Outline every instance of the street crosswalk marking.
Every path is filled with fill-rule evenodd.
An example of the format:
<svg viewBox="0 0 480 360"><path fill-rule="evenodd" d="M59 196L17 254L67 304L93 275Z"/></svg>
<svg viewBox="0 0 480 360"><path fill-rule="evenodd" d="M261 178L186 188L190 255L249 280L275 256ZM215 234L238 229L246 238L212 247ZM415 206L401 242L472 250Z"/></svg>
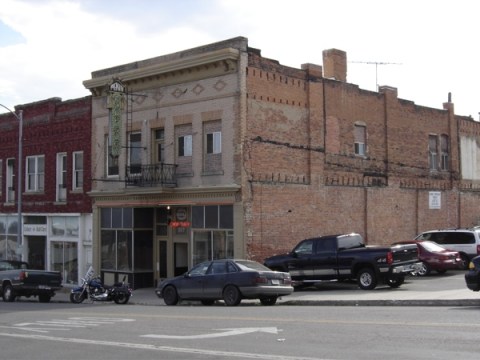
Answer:
<svg viewBox="0 0 480 360"><path fill-rule="evenodd" d="M60 319L40 320L33 322L26 322L14 324L9 328L20 329L27 331L47 333L50 331L57 331L59 330L64 331L76 328L94 327L104 325L112 325L118 323L132 322L136 319L120 318L85 317L71 317L66 319Z"/></svg>

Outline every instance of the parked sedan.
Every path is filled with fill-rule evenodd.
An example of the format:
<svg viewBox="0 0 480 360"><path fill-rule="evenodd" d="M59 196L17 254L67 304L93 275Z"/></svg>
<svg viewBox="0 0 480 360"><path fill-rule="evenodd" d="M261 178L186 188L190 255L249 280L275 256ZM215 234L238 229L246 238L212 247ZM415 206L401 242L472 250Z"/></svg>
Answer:
<svg viewBox="0 0 480 360"><path fill-rule="evenodd" d="M467 287L471 290L476 292L480 291L480 256L476 256L470 261L469 265L469 269L467 273L465 275L465 279Z"/></svg>
<svg viewBox="0 0 480 360"><path fill-rule="evenodd" d="M246 260L223 259L203 262L195 266L184 275L162 281L155 290L158 297L163 298L166 305L175 305L182 300L199 300L205 305L211 305L217 300L223 300L227 306L236 306L244 299L259 299L263 305L274 305L278 297L291 294L293 290L291 278L289 273L272 271L258 262Z"/></svg>
<svg viewBox="0 0 480 360"><path fill-rule="evenodd" d="M423 240L413 240L409 241L405 241L396 243L393 245L400 244L413 243L417 244L419 256L419 260L422 262L421 268L416 271L414 275L422 276L426 276L432 271L436 271L439 273L444 273L448 270L457 270L463 268L463 263L460 254L455 251L447 250L433 241Z"/></svg>

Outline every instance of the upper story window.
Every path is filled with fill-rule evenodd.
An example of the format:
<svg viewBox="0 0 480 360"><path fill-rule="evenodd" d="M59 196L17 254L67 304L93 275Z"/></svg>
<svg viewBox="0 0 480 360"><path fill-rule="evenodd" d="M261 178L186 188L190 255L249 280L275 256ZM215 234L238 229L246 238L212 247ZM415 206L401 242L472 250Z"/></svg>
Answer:
<svg viewBox="0 0 480 360"><path fill-rule="evenodd" d="M429 155L429 169L432 170L437 170L438 168L438 139L437 135L429 135L428 143Z"/></svg>
<svg viewBox="0 0 480 360"><path fill-rule="evenodd" d="M57 184L56 201L66 201L66 193L67 193L66 189L67 167L67 153L58 153L57 156Z"/></svg>
<svg viewBox="0 0 480 360"><path fill-rule="evenodd" d="M153 150L153 157L154 163L161 163L165 162L164 145L164 129L155 129L154 132L154 143L152 148Z"/></svg>
<svg viewBox="0 0 480 360"><path fill-rule="evenodd" d="M217 154L221 153L221 132L217 131L216 132L208 133L206 135L206 153L209 154Z"/></svg>
<svg viewBox="0 0 480 360"><path fill-rule="evenodd" d="M73 155L73 170L72 189L75 190L82 189L83 187L83 152L81 151L79 152L74 152Z"/></svg>
<svg viewBox="0 0 480 360"><path fill-rule="evenodd" d="M129 136L129 160L128 158L129 163L130 173L141 173L142 154L141 137L141 133L130 133Z"/></svg>
<svg viewBox="0 0 480 360"><path fill-rule="evenodd" d="M0 198L2 194L3 174L3 162L4 161L0 160Z"/></svg>
<svg viewBox="0 0 480 360"><path fill-rule="evenodd" d="M440 169L444 171L450 170L449 169L449 139L447 135L441 135L440 140Z"/></svg>
<svg viewBox="0 0 480 360"><path fill-rule="evenodd" d="M178 136L178 155L179 157L183 157L192 156L192 135L186 135L182 136Z"/></svg>
<svg viewBox="0 0 480 360"><path fill-rule="evenodd" d="M7 159L6 176L6 203L10 203L14 202L15 198L15 159L11 158Z"/></svg>
<svg viewBox="0 0 480 360"><path fill-rule="evenodd" d="M44 155L38 155L36 156L30 156L26 158L26 172L27 176L26 181L26 191L33 192L44 191Z"/></svg>
<svg viewBox="0 0 480 360"><path fill-rule="evenodd" d="M364 156L366 155L366 126L364 125L359 124L355 124L354 129L354 141L355 155Z"/></svg>

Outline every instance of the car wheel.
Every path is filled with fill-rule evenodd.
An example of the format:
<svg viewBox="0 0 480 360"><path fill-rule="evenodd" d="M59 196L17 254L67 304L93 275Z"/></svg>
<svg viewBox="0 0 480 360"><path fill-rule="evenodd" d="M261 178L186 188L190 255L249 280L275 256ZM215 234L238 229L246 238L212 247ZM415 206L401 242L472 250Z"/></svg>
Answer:
<svg viewBox="0 0 480 360"><path fill-rule="evenodd" d="M464 270L468 270L469 266L470 259L469 259L468 255L464 254L462 254L460 255L461 259L461 264L460 268Z"/></svg>
<svg viewBox="0 0 480 360"><path fill-rule="evenodd" d="M363 268L358 272L357 277L357 282L359 287L364 290L371 290L375 288L377 284L377 280L375 272L370 268Z"/></svg>
<svg viewBox="0 0 480 360"><path fill-rule="evenodd" d="M235 306L241 303L241 295L239 290L236 286L232 285L228 285L224 290L223 293L223 297L224 301L227 306Z"/></svg>
<svg viewBox="0 0 480 360"><path fill-rule="evenodd" d="M206 306L210 306L214 304L215 300L201 300L201 303Z"/></svg>
<svg viewBox="0 0 480 360"><path fill-rule="evenodd" d="M166 287L165 287L162 292L163 294L163 298L166 305L175 305L177 304L179 300L176 288L174 286L170 285Z"/></svg>
<svg viewBox="0 0 480 360"><path fill-rule="evenodd" d="M422 262L420 267L416 272L418 276L427 276L430 272L431 271L428 265L424 262Z"/></svg>
<svg viewBox="0 0 480 360"><path fill-rule="evenodd" d="M15 295L13 288L11 285L6 285L3 290L3 298L4 302L12 302L14 301L16 296Z"/></svg>
<svg viewBox="0 0 480 360"><path fill-rule="evenodd" d="M401 286L404 282L405 278L404 276L397 276L393 277L387 278L387 282L386 280L387 285L391 287L392 288L397 288Z"/></svg>
<svg viewBox="0 0 480 360"><path fill-rule="evenodd" d="M273 305L277 302L277 298L276 296L272 296L270 297L260 298L260 301L262 305L269 306Z"/></svg>

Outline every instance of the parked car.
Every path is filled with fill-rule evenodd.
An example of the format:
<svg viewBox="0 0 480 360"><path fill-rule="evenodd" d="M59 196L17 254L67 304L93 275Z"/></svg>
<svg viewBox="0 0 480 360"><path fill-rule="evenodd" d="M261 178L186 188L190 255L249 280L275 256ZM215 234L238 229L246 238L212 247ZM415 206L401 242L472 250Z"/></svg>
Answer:
<svg viewBox="0 0 480 360"><path fill-rule="evenodd" d="M480 256L477 256L472 259L469 264L469 269L467 273L465 275L466 286L471 290L476 292L480 291Z"/></svg>
<svg viewBox="0 0 480 360"><path fill-rule="evenodd" d="M356 280L359 287L365 290L373 290L380 281L393 288L397 288L403 284L405 276L414 271L419 265L417 247L413 244L400 245L395 247L383 246L367 246L364 242L362 236L356 233L331 235L302 240L289 253L272 256L264 260L264 265L273 270L289 272L295 285L299 287L324 281L338 280L336 281Z"/></svg>
<svg viewBox="0 0 480 360"><path fill-rule="evenodd" d="M238 259L224 259L203 262L195 266L189 271L183 275L162 281L155 290L158 297L163 298L166 305L175 305L182 300L199 300L205 305L211 305L217 300L223 300L227 306L236 306L244 299L259 299L263 305L274 305L279 297L291 294L293 290L291 278L289 273L272 271L258 262Z"/></svg>
<svg viewBox="0 0 480 360"><path fill-rule="evenodd" d="M423 232L416 236L415 240L429 240L434 242L447 249L459 252L463 263L463 269L468 269L469 263L472 258L480 254L480 227L472 227L474 228L454 229L449 229L431 230Z"/></svg>
<svg viewBox="0 0 480 360"><path fill-rule="evenodd" d="M452 251L448 250L434 242L425 240L412 240L410 241L404 241L395 243L392 245L409 244L416 244L418 248L418 253L419 259L422 263L420 268L413 272L414 275L423 276L429 275L431 271L435 271L439 273L444 273L448 270L456 270L463 269L463 262L460 255L457 251Z"/></svg>
<svg viewBox="0 0 480 360"><path fill-rule="evenodd" d="M56 292L62 288L62 277L60 272L56 271L37 270L31 269L28 263L20 261L8 260L0 260L0 294L5 302L13 302L18 297L23 296L27 297L38 296L39 301L45 303L49 302Z"/></svg>

